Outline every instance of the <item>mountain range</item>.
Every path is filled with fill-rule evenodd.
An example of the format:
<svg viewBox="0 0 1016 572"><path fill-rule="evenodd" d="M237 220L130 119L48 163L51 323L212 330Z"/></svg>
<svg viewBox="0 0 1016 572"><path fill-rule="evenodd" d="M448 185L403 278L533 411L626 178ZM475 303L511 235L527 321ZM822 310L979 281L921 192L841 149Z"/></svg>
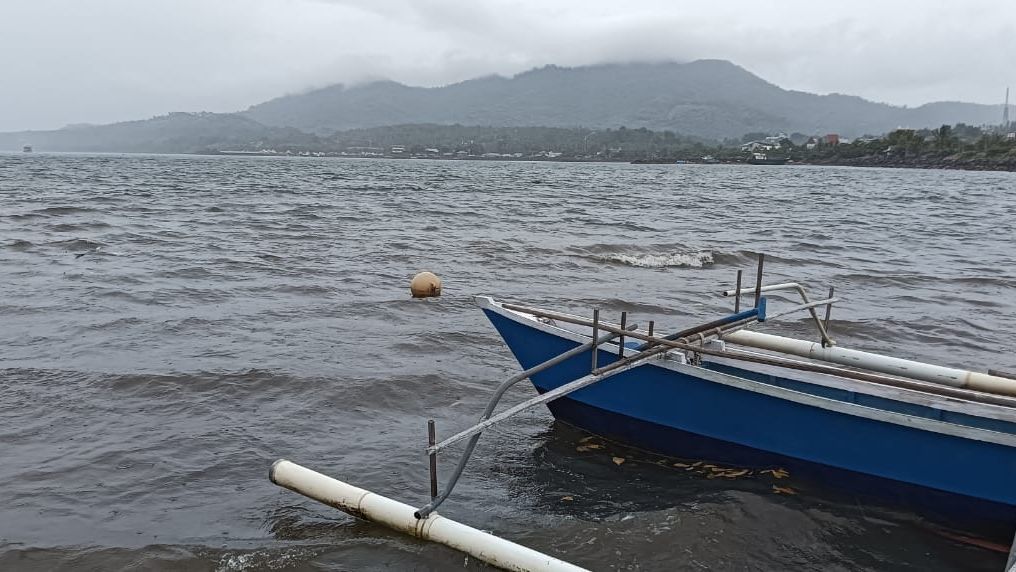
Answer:
<svg viewBox="0 0 1016 572"><path fill-rule="evenodd" d="M176 113L151 119L100 126L76 126L53 131L36 131L0 134L0 149L16 149L29 142L41 150L182 152L241 147L280 141L312 146L320 138L342 130L406 124L454 124L501 127L522 126L661 129L708 140L739 137L751 132L820 134L835 133L848 137L887 132L900 127L920 128L959 123L975 125L999 123L1002 106L952 102L932 103L912 108L883 104L848 95L820 95L783 89L728 61L701 60L688 63L646 63L608 64L571 68L547 66L509 77L489 76L434 88L412 87L388 80L353 86L335 85L303 93L283 96L234 114Z"/></svg>
<svg viewBox="0 0 1016 572"><path fill-rule="evenodd" d="M867 134L880 134L902 126L920 128L961 122L970 124L995 123L1001 119L1001 107L955 102L932 103L913 108L893 106L846 95L820 95L783 89L730 62L721 60L701 60L688 63L656 63L610 64L573 68L549 66L525 72L510 78L490 76L436 88L412 87L389 81L354 87L337 85L297 95L281 97L250 108L243 114L268 126L288 126L318 132L407 123L608 128L649 128L714 139L740 136L750 132L798 132L808 134L837 133L851 137Z"/></svg>

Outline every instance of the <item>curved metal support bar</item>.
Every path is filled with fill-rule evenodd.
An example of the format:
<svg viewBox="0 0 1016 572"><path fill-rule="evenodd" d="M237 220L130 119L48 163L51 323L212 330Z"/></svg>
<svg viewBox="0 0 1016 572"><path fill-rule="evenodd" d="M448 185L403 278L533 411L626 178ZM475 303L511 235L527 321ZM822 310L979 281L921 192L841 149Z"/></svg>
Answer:
<svg viewBox="0 0 1016 572"><path fill-rule="evenodd" d="M479 420L480 423L488 420L502 397L509 388L533 375L583 353L621 336L617 333L609 333L595 340L581 345L542 363L517 374L502 382L496 389ZM446 500L456 485L482 433L478 433L472 435L449 480L444 491L432 498L431 502L417 510L415 514L417 519L424 518ZM435 445L431 445L426 449L427 453L432 455L466 437L460 437L461 433ZM630 331L637 330L638 324L633 324L623 329Z"/></svg>
<svg viewBox="0 0 1016 572"><path fill-rule="evenodd" d="M819 332L823 347L831 347L836 344L829 336L825 325L816 312L815 307L826 304L830 304L839 300L826 301L821 304L812 304L803 286L795 282L790 282L763 286L760 288L749 287L738 290L728 290L721 292L725 296L738 295L785 290L793 290L798 292L804 304L797 307L793 311L804 309L808 310ZM769 316L773 318L787 314L789 312L783 312Z"/></svg>
<svg viewBox="0 0 1016 572"><path fill-rule="evenodd" d="M571 358L589 351L595 342L591 341L574 348L513 376L504 381L496 388L480 418L480 422L489 418L498 403L508 389L519 382ZM462 439L453 436L425 449L426 453L437 453ZM611 332L600 337L595 345L600 345L620 336L620 334ZM632 325L631 330L637 329Z"/></svg>

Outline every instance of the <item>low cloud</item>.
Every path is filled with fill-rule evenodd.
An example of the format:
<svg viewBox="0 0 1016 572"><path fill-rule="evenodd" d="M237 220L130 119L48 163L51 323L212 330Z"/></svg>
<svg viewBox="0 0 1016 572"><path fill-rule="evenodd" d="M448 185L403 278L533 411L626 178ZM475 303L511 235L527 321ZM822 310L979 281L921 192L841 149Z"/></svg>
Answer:
<svg viewBox="0 0 1016 572"><path fill-rule="evenodd" d="M728 59L782 87L824 93L849 93L880 101L913 105L940 99L1000 103L1006 84L1016 85L1016 3L979 1L944 4L859 0L845 5L802 1L684 2L649 1L629 6L595 0L548 3L499 0L471 2L393 0L388 2L324 0L104 0L6 0L0 7L0 50L5 56L0 104L0 130L58 127L70 123L137 119L176 110L234 111L276 96L336 83L354 83L383 78L432 87L488 74L510 75L545 64L584 65L605 62Z"/></svg>

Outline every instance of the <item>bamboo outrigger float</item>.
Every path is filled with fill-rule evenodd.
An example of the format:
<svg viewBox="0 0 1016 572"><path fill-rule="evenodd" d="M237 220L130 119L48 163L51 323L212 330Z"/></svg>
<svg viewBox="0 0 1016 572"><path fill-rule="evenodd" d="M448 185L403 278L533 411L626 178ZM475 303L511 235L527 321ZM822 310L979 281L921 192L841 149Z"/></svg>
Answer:
<svg viewBox="0 0 1016 572"><path fill-rule="evenodd" d="M272 481L357 516L461 550L490 563L510 570L577 570L574 566L442 518L434 512L450 496L484 430L544 403L557 418L598 435L662 454L743 466L780 466L833 484L883 492L914 507L985 525L1011 538L1016 528L1016 393L1016 379L926 364L837 347L829 334L830 313L837 300L831 287L827 298L811 302L804 288L796 283L762 285L763 259L760 255L755 288L742 288L739 270L735 288L722 294L735 297L733 314L668 335L658 335L651 320L645 330L629 324L623 311L619 324L607 323L594 309L592 319L480 297L476 299L524 369L499 384L477 423L437 443L433 421L428 424L431 501L416 510L281 460L272 468ZM806 310L817 327L818 343L750 331L751 327ZM468 438L466 447L442 492L437 480L437 454ZM540 394L498 413L493 413L508 388L528 378ZM797 291L803 303L780 312L769 312L763 292ZM754 295L754 307L741 311L741 296Z"/></svg>

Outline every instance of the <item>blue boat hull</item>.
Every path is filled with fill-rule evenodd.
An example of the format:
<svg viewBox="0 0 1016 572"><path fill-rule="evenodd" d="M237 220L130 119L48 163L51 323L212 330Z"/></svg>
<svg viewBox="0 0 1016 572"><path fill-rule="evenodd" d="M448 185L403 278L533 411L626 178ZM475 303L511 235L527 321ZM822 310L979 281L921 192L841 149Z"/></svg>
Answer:
<svg viewBox="0 0 1016 572"><path fill-rule="evenodd" d="M714 382L674 370L648 364L602 381L548 404L556 418L590 432L659 454L751 467L784 467L796 478L832 486L913 508L925 516L946 520L952 526L1009 541L1016 527L1016 447L947 435L825 409ZM580 343L485 309L488 316L524 369L529 368L576 346ZM542 393L589 373L590 354L583 354L532 377L535 388ZM598 359L602 365L617 360L617 355L601 350Z"/></svg>

